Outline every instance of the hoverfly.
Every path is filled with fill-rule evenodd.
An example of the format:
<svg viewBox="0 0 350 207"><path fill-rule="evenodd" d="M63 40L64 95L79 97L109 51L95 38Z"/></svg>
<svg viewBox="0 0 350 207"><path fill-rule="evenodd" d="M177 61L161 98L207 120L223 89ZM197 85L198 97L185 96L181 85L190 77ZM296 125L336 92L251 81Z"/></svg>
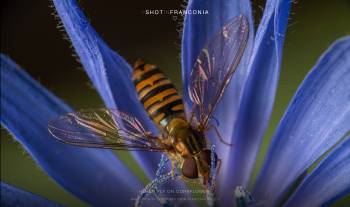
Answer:
<svg viewBox="0 0 350 207"><path fill-rule="evenodd" d="M66 143L85 147L102 148L107 148L119 150L138 150L165 153L171 161L173 172L175 164L180 168L183 177L191 179L201 178L204 186L208 183L210 172L210 159L211 151L208 147L206 133L210 129L209 124L214 112L238 65L246 47L248 36L248 22L245 16L241 15L230 20L209 39L197 58L191 73L187 90L193 107L186 110L181 97L170 80L164 75L156 65L146 63L140 60L135 63L132 78L139 98L152 121L156 124L161 133L160 135L155 135L145 130L140 121L131 114L112 109L104 109L86 110L69 113L49 122L48 129L55 138ZM217 129L214 127L218 138L223 141Z"/></svg>

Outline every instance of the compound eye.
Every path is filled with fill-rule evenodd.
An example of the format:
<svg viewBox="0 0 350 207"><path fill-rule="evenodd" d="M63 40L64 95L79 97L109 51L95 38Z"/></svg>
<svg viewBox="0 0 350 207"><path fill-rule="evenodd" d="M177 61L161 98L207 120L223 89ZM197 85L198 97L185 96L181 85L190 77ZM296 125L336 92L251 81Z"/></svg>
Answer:
<svg viewBox="0 0 350 207"><path fill-rule="evenodd" d="M182 174L186 177L192 179L198 178L198 171L196 161L195 159L191 157L192 158L187 158L184 162L182 166Z"/></svg>

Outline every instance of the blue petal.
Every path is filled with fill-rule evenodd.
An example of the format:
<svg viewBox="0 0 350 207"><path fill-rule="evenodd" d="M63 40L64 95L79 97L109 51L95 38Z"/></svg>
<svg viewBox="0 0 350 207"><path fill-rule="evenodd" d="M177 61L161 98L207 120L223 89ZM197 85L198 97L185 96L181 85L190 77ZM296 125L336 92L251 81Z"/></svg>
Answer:
<svg viewBox="0 0 350 207"><path fill-rule="evenodd" d="M111 151L105 150L82 148L68 145L57 141L50 136L47 127L48 121L62 114L71 111L69 107L35 81L9 58L1 54L1 124L11 132L17 141L19 141L41 167L54 179L62 186L70 192L85 201L93 205L106 206L115 205L116 200L121 203L130 205L134 202L130 199L137 194L142 186L135 176L117 159Z"/></svg>
<svg viewBox="0 0 350 207"><path fill-rule="evenodd" d="M117 109L128 113L138 118L146 129L153 132L157 131L155 127L147 115L143 107L137 97L135 88L131 80L131 67L125 60L109 48L92 27L78 6L75 0L53 0L54 4L58 14L73 45L83 65L85 70L105 103L107 107ZM152 153L132 152L134 157L150 178L154 176L155 170L159 161L160 157L159 153Z"/></svg>
<svg viewBox="0 0 350 207"><path fill-rule="evenodd" d="M26 206L47 207L58 207L62 206L58 204L41 197L17 188L2 182L0 183L1 187L1 199L0 203L2 207Z"/></svg>
<svg viewBox="0 0 350 207"><path fill-rule="evenodd" d="M232 95L237 98L240 97L241 86L243 85L246 76L248 72L245 67L250 55L254 31L251 8L249 1L239 0L235 1L225 0L220 1L220 2L208 0L190 0L187 7L187 10L207 10L209 14L207 15L185 15L182 42L182 66L183 94L186 107L190 110L192 104L189 98L189 95L187 90L190 73L197 57L205 44L211 37L217 31L229 20L241 14L247 17L249 24L249 38L246 50L241 62L243 62L232 79L231 83L226 90L224 97L216 111L215 117L220 118L220 122L229 124L229 129L232 129L232 124L234 120L238 104L232 103ZM221 117L221 115L232 114L232 116L227 116ZM226 129L221 129L225 135L226 133ZM227 105L230 108L223 107Z"/></svg>
<svg viewBox="0 0 350 207"><path fill-rule="evenodd" d="M187 109L191 109L191 102L189 98L187 89L190 73L197 57L204 45L216 31L218 31L228 20L241 14L247 17L249 24L249 37L247 46L239 67L226 91L215 112L214 117L220 121L219 130L225 139L231 139L232 131L240 103L242 88L249 72L247 69L247 65L250 57L253 44L253 37L254 35L252 14L250 2L242 0L233 1L225 0L221 1L199 0L193 0L189 1L188 10L208 10L209 15L186 15L185 18L182 45L182 73L184 93L184 99ZM221 157L224 162L228 154L220 148L221 143L212 140L218 147L217 151L220 159ZM226 185L225 182L227 175L221 175L218 177L219 183L218 182L219 188ZM220 192L224 195L232 195L225 190ZM223 197L219 195L221 200L223 201ZM226 170L220 170L220 172L224 172Z"/></svg>
<svg viewBox="0 0 350 207"><path fill-rule="evenodd" d="M347 194L350 193L350 181L349 177L350 173L350 136L345 141L332 151L319 165L311 174L307 176L297 189L293 195L288 201L285 206L287 207L300 206L329 206L338 199Z"/></svg>
<svg viewBox="0 0 350 207"><path fill-rule="evenodd" d="M250 2L242 0L233 1L227 0L223 0L219 2L208 0L190 0L187 7L187 10L207 10L209 14L205 15L191 15L189 14L185 16L183 32L182 43L182 72L184 84L184 89L187 89L187 84L188 78L197 57L204 46L204 45L217 30L218 30L230 19L241 14L245 15L248 19L250 24L251 38L253 34L253 26Z"/></svg>
<svg viewBox="0 0 350 207"><path fill-rule="evenodd" d="M267 156L261 172L258 178L253 196L259 200L265 200L269 206L278 202L294 181L299 176L315 161L334 144L350 130L350 36L338 41L331 46L325 53L304 80L293 99L284 115L274 136Z"/></svg>
<svg viewBox="0 0 350 207"><path fill-rule="evenodd" d="M278 81L282 55L282 51L286 29L290 8L290 0L269 0L266 4L262 20L257 31L251 56L248 68L249 73L243 90L243 94L240 102L238 115L235 125L230 127L234 128L231 135L233 140L234 148L221 148L222 154L228 155L222 160L221 181L222 185L220 189L224 195L226 191L233 191L237 185L246 187L250 177L260 145L272 111Z"/></svg>

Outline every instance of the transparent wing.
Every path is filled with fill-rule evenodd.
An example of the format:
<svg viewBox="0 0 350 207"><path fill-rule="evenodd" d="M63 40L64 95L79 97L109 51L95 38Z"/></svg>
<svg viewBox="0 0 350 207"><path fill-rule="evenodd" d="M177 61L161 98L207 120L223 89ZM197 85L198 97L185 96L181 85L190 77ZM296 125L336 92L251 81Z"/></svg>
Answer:
<svg viewBox="0 0 350 207"><path fill-rule="evenodd" d="M213 113L236 69L244 52L247 42L249 29L248 22L245 16L241 15L232 19L217 32L206 44L200 53L197 59L190 75L190 81L188 90L189 92L190 98L194 105L194 113L202 127L206 128Z"/></svg>
<svg viewBox="0 0 350 207"><path fill-rule="evenodd" d="M102 109L85 110L69 113L49 122L48 127L50 133L57 139L63 142L70 144L87 147L102 148L108 148L120 150L130 150L153 151L163 151L163 147L159 141L159 138L151 135L151 133L147 132L136 118L129 115L123 112L111 109L107 109L101 108Z"/></svg>

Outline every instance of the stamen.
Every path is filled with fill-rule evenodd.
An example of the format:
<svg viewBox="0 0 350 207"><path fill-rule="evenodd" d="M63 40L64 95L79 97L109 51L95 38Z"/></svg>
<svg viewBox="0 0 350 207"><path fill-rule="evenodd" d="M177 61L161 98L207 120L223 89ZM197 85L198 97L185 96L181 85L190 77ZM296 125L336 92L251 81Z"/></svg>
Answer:
<svg viewBox="0 0 350 207"><path fill-rule="evenodd" d="M254 203L256 203L252 196L251 195L244 187L240 186L236 187L234 194L236 201L236 206L239 207L245 207L250 206Z"/></svg>
<svg viewBox="0 0 350 207"><path fill-rule="evenodd" d="M161 157L160 161L158 165L158 168L156 173L156 177L159 177L163 172L166 166L166 164L169 160L167 156L164 154L162 154Z"/></svg>
<svg viewBox="0 0 350 207"><path fill-rule="evenodd" d="M216 168L215 163L216 165L215 149L215 145L212 145L211 148L211 162L210 177L208 185L208 190L206 196L207 203L209 207L214 206L215 202L215 197L214 193L215 189L216 173Z"/></svg>

